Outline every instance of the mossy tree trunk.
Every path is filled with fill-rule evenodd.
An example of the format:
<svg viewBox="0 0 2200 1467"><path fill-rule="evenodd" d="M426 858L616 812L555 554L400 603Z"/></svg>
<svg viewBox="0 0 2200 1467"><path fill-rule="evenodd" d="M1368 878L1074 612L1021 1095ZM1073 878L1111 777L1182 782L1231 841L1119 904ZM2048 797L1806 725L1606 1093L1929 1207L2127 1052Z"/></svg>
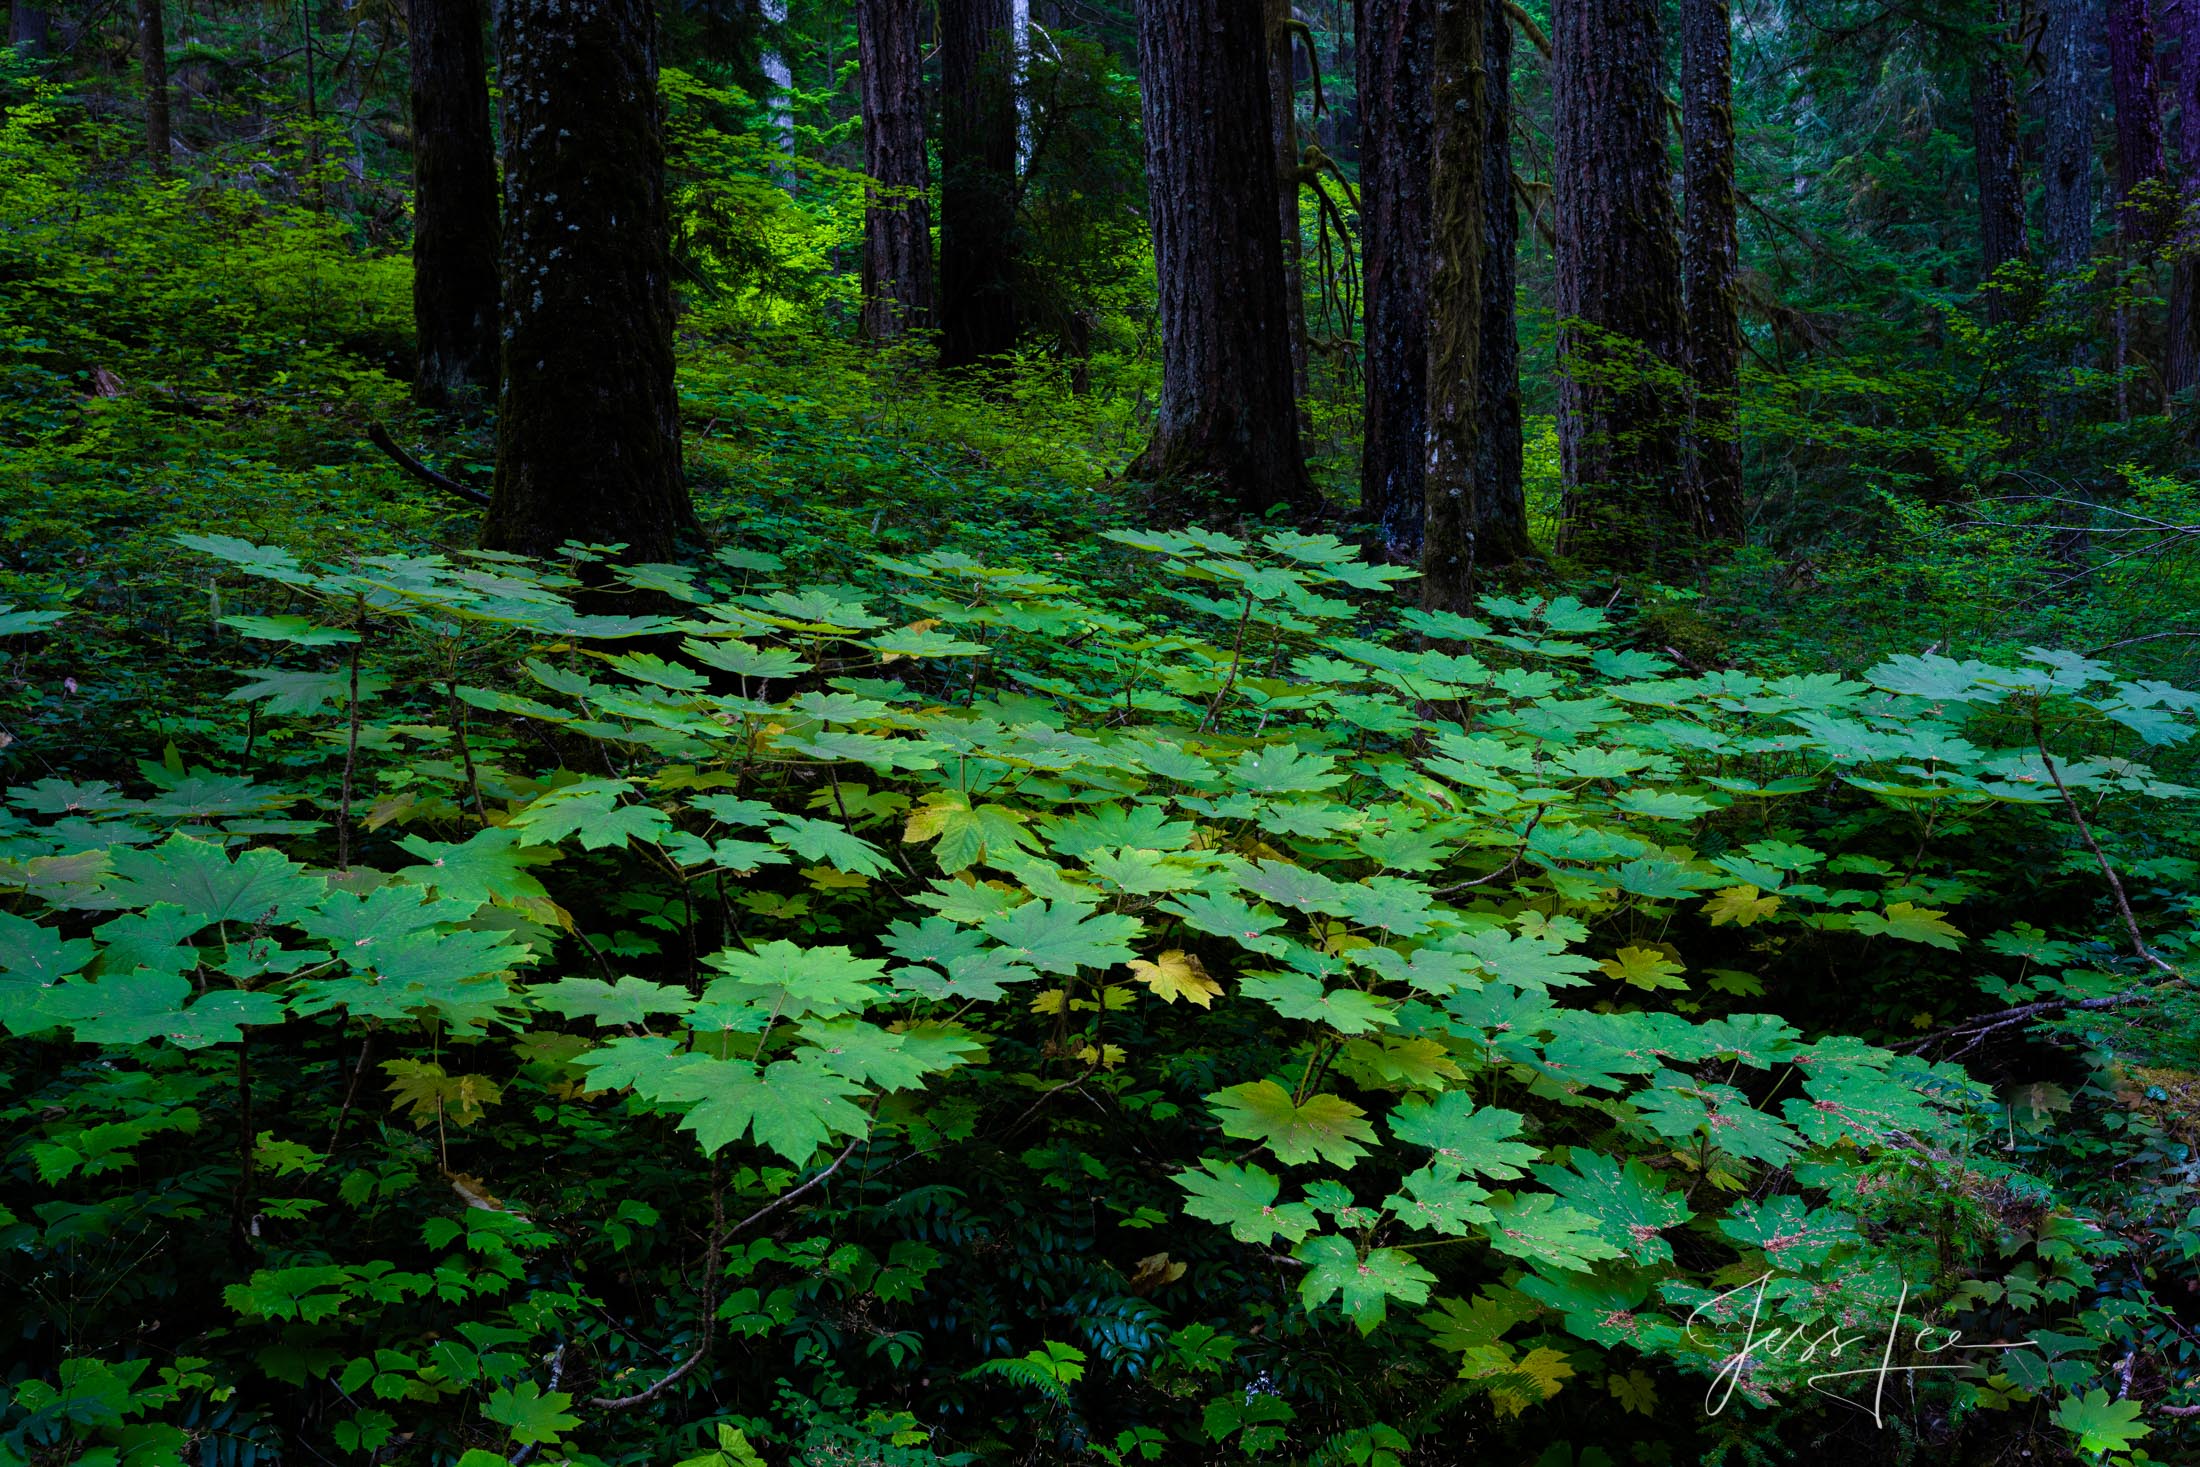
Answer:
<svg viewBox="0 0 2200 1467"><path fill-rule="evenodd" d="M494 395L498 380L499 235L498 186L489 105L481 0L411 0L409 15L415 186L414 303L417 349L414 391L422 405L442 407L469 390Z"/></svg>
<svg viewBox="0 0 2200 1467"><path fill-rule="evenodd" d="M2044 232L2050 266L2056 276L2066 276L2082 269L2091 255L2094 199L2092 126L2095 103L2095 81L2092 63L2094 0L2050 0L2043 42L2045 118Z"/></svg>
<svg viewBox="0 0 2200 1467"><path fill-rule="evenodd" d="M165 173L170 166L172 149L170 96L162 0L138 0L138 47L142 81L146 95L146 134L149 159L155 171Z"/></svg>
<svg viewBox="0 0 2200 1467"><path fill-rule="evenodd" d="M1680 448L1686 413L1680 263L1667 155L1665 102L1660 83L1661 48L1655 0L1558 0L1554 13L1555 185L1560 378L1558 411L1564 493L1562 548L1589 564L1628 569L1650 568L1666 557L1693 558L1702 520L1683 483Z"/></svg>
<svg viewBox="0 0 2200 1467"><path fill-rule="evenodd" d="M1732 44L1728 0L1682 0L1682 83L1684 209L1683 263L1691 417L1686 450L1687 488L1701 516L1706 535L1736 541L1742 532L1743 490L1738 414L1742 346L1738 302L1739 246L1735 183L1735 147L1731 92Z"/></svg>
<svg viewBox="0 0 2200 1467"><path fill-rule="evenodd" d="M859 0L856 13L866 172L875 185L866 199L862 324L865 339L882 343L930 325L933 305L932 250L927 192L929 178L919 72L920 48L916 0Z"/></svg>
<svg viewBox="0 0 2200 1467"><path fill-rule="evenodd" d="M1485 108L1483 44L1485 0L1431 0L1430 256L1426 305L1428 324L1422 592L1426 609L1464 612L1470 608L1477 553L1475 498L1480 385L1479 364L1482 313L1481 269Z"/></svg>
<svg viewBox="0 0 2200 1467"><path fill-rule="evenodd" d="M1428 366L1429 177L1431 0L1361 0L1357 54L1364 326L1364 393L1360 509L1390 558L1402 563L1419 561L1422 546Z"/></svg>
<svg viewBox="0 0 2200 1467"><path fill-rule="evenodd" d="M661 110L656 88L655 15L649 0L503 0L499 16L505 182L503 349L496 480L482 538L488 548L549 555L567 540L623 543L626 560L668 560L695 521L682 474L680 432L674 383L673 322Z"/></svg>
<svg viewBox="0 0 2200 1467"><path fill-rule="evenodd" d="M1005 357L1013 351L1017 335L1015 183L1017 124L1013 87L1012 9L1007 0L940 0L941 105L940 298L942 367L958 370Z"/></svg>
<svg viewBox="0 0 2200 1467"><path fill-rule="evenodd" d="M1314 498L1296 428L1270 120L1263 0L1145 0L1139 7L1139 52L1151 227L1159 288L1163 382L1154 437L1127 474L1160 484L1200 483L1250 514L1282 505L1310 506Z"/></svg>

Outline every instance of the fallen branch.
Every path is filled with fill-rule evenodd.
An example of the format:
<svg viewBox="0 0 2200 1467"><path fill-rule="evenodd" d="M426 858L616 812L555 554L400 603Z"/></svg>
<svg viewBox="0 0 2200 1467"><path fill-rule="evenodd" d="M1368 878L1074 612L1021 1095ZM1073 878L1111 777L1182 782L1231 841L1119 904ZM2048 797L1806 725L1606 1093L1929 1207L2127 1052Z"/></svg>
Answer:
<svg viewBox="0 0 2200 1467"><path fill-rule="evenodd" d="M408 473L423 482L457 496L478 507L487 508L490 502L488 496L435 470L401 448L379 421L370 421L367 432L368 439Z"/></svg>

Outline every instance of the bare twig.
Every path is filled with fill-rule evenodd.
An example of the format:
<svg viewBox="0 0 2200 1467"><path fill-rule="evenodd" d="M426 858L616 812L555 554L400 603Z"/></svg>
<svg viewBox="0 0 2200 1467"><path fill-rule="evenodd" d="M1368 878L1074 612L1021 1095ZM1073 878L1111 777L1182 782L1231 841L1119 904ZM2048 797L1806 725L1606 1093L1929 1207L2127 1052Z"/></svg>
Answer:
<svg viewBox="0 0 2200 1467"><path fill-rule="evenodd" d="M380 422L374 420L368 424L368 439L409 474L423 482L455 495L478 507L487 508L490 502L488 496L435 470L400 447Z"/></svg>
<svg viewBox="0 0 2200 1467"><path fill-rule="evenodd" d="M2038 704L2035 699L2031 713L2031 729L2046 770L2073 821L2107 881L2123 924L2130 938L2135 955L2143 962L2177 979L2183 976L2177 968L2158 955L2146 944L2120 879L2102 849L2076 801L2072 798L2046 745Z"/></svg>

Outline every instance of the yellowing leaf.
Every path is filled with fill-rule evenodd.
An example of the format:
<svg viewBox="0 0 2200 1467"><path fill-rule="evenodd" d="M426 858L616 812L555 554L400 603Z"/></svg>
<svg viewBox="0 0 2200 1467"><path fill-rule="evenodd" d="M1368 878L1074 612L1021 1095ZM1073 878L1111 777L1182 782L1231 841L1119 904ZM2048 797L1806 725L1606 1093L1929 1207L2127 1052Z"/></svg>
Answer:
<svg viewBox="0 0 2200 1467"><path fill-rule="evenodd" d="M500 1102L502 1089L485 1075L448 1075L439 1064L409 1060L384 1061L382 1068L393 1077L388 1089L394 1094L391 1110L409 1109L416 1130L440 1119L463 1128L482 1118L486 1107Z"/></svg>
<svg viewBox="0 0 2200 1467"><path fill-rule="evenodd" d="M821 890L862 889L871 885L869 877L860 873L842 871L830 866L813 866L800 869L800 874L810 881L813 886Z"/></svg>
<svg viewBox="0 0 2200 1467"><path fill-rule="evenodd" d="M1760 920L1771 917L1780 907L1781 899L1778 895L1763 895L1755 884L1743 884L1722 889L1703 905L1702 912L1710 918L1713 927L1730 923L1747 928Z"/></svg>
<svg viewBox="0 0 2200 1467"><path fill-rule="evenodd" d="M1066 991L1057 987L1038 992L1031 1001L1030 1008L1032 1012L1048 1014L1060 1014L1065 1011Z"/></svg>
<svg viewBox="0 0 2200 1467"><path fill-rule="evenodd" d="M1629 946L1620 949L1614 958L1601 961L1598 965L1608 976L1633 986L1647 990L1670 989L1684 989L1688 986L1678 976L1685 970L1659 949Z"/></svg>
<svg viewBox="0 0 2200 1467"><path fill-rule="evenodd" d="M1114 1044L1106 1044L1098 1046L1087 1044L1078 1051L1077 1058L1088 1065L1095 1065L1109 1069L1119 1066L1128 1055L1124 1048Z"/></svg>
<svg viewBox="0 0 2200 1467"><path fill-rule="evenodd" d="M1920 943L1948 950L1956 949L1964 935L1959 929L1944 921L1945 911L1920 907L1910 902L1890 903L1883 914L1857 912L1848 919L1853 930L1872 935L1884 935L1900 940Z"/></svg>
<svg viewBox="0 0 2200 1467"><path fill-rule="evenodd" d="M1128 965L1134 978L1156 996L1171 1004L1181 998L1202 1008L1211 1007L1213 999L1223 993L1222 986L1209 976L1197 956L1171 948L1152 961L1134 959Z"/></svg>
<svg viewBox="0 0 2200 1467"><path fill-rule="evenodd" d="M1623 1375L1615 1371L1607 1378L1607 1388L1625 1411L1650 1416L1655 1411L1656 1397L1654 1379L1642 1370L1632 1370Z"/></svg>

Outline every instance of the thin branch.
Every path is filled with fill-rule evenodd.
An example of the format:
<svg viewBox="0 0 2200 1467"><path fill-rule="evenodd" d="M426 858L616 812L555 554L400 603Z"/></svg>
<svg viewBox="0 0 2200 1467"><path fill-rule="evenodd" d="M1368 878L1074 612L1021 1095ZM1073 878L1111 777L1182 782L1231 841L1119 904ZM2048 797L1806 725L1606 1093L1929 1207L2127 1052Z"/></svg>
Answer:
<svg viewBox="0 0 2200 1467"><path fill-rule="evenodd" d="M2078 804L2071 796L2045 743L2038 702L2034 700L2031 713L2031 725L2036 745L2050 777L2068 812L2110 886L2115 903L2136 955L2141 961L2177 979L2184 977L2179 970L2156 953L2146 944L2120 879L2096 839Z"/></svg>
<svg viewBox="0 0 2200 1467"><path fill-rule="evenodd" d="M379 421L370 421L367 432L368 439L409 474L423 482L457 496L478 507L487 508L491 502L488 496L437 471L407 452L399 446Z"/></svg>

